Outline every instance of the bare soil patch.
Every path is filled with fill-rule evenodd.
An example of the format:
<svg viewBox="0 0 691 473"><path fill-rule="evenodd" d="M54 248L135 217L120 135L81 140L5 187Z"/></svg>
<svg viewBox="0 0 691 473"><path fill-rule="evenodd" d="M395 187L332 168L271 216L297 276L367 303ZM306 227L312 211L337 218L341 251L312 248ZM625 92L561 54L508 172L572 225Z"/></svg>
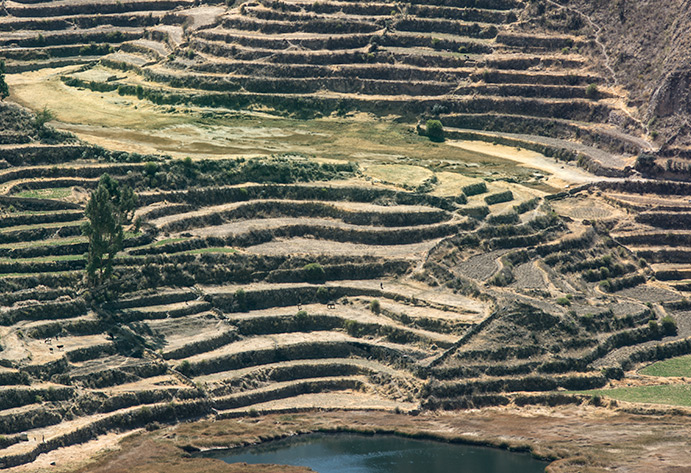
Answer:
<svg viewBox="0 0 691 473"><path fill-rule="evenodd" d="M341 255L346 256L355 254L378 257L402 258L410 258L415 259L422 258L433 247L438 243L438 239L413 244L401 245L369 245L304 238L294 238L290 239L280 239L271 242L245 248L244 251L258 254L269 255L301 254L316 255Z"/></svg>

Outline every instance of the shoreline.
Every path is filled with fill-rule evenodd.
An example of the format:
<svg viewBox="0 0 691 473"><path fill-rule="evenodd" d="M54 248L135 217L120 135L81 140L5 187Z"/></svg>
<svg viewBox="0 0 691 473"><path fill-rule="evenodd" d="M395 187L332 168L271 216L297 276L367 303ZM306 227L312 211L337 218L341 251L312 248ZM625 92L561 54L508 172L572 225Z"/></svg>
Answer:
<svg viewBox="0 0 691 473"><path fill-rule="evenodd" d="M501 449L519 453L529 453L533 458L550 462L545 471L549 473L602 472L620 468L632 473L664 471L684 472L691 462L687 439L691 434L690 411L681 409L654 409L646 415L627 412L632 406L620 405L617 409L584 404L567 406L495 407L462 411L427 411L415 415L363 410L337 411L314 411L289 414L277 413L220 420L207 419L162 426L154 430L141 429L125 435L111 434L86 443L60 449L39 457L36 462L7 470L11 472L110 473L128 472L141 473L260 472L261 466L245 466L241 469L218 460L196 457L196 452L245 447L308 433L350 433L368 435L394 435L408 438ZM304 472L309 470L282 466L269 471L287 473ZM649 434L658 430L665 433L655 436ZM103 442L103 437L110 437L108 443Z"/></svg>

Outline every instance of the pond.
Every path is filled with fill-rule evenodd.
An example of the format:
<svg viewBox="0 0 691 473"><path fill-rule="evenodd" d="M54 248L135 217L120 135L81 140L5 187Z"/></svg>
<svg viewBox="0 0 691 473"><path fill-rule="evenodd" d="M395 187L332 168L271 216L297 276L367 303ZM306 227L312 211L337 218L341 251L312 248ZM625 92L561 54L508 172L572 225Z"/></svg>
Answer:
<svg viewBox="0 0 691 473"><path fill-rule="evenodd" d="M261 463L306 466L319 473L527 473L544 472L547 462L539 461L525 454L490 448L411 439L387 435L368 436L355 434L311 434L267 443L253 447L206 452L203 456L220 459L228 463L244 462L252 464Z"/></svg>

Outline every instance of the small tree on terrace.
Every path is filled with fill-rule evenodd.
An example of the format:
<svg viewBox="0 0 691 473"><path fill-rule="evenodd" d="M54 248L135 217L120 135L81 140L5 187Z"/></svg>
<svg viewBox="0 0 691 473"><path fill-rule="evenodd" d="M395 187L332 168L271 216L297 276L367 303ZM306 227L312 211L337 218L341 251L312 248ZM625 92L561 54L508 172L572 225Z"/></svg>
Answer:
<svg viewBox="0 0 691 473"><path fill-rule="evenodd" d="M445 140L444 135L444 130L441 121L437 120L428 120L426 124L426 130L428 138L432 141L437 142L442 142Z"/></svg>
<svg viewBox="0 0 691 473"><path fill-rule="evenodd" d="M91 193L85 212L87 220L82 227L83 234L88 237L89 241L88 259L86 271L90 283L96 285L102 283L112 275L114 257L123 248L124 234L123 225L131 222L137 202L136 195L129 186L122 186L107 174L102 174L97 189Z"/></svg>

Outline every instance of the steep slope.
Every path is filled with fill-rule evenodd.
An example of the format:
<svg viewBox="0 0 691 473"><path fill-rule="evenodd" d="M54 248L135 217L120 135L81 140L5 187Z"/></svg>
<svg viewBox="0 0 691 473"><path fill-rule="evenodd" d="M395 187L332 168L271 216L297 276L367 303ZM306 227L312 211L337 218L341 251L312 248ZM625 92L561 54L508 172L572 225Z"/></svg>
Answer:
<svg viewBox="0 0 691 473"><path fill-rule="evenodd" d="M680 0L658 2L649 0L635 1L589 1L577 0L556 2L557 1L533 2L529 22L531 27L553 29L588 34L594 41L588 49L590 58L610 84L624 92L627 107L636 118L649 129L664 156L677 156L688 157L688 148L691 136L688 120L689 116L689 65L691 58L689 54L691 13L688 3Z"/></svg>

